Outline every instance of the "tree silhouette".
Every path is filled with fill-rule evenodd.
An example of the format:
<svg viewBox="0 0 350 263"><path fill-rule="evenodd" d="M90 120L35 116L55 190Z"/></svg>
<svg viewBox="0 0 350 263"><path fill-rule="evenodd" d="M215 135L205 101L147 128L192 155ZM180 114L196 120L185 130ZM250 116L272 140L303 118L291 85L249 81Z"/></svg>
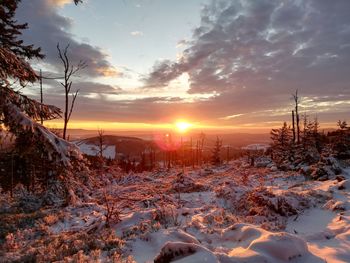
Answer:
<svg viewBox="0 0 350 263"><path fill-rule="evenodd" d="M214 165L220 165L221 163L221 155L220 157L222 145L222 140L217 136L214 147L212 151L211 163Z"/></svg>
<svg viewBox="0 0 350 263"><path fill-rule="evenodd" d="M297 143L300 143L300 120L299 111L300 97L298 95L298 91L297 89L294 95L293 93L293 97L295 104L295 115L296 119L297 137ZM293 128L294 126L294 117L293 119ZM295 131L294 132L295 134Z"/></svg>
<svg viewBox="0 0 350 263"><path fill-rule="evenodd" d="M23 87L29 82L34 82L40 79L27 61L34 58L44 58L40 48L36 48L32 45L25 45L21 37L22 31L27 29L27 23L19 24L15 18L15 14L20 0L4 0L0 2L0 125L4 125L9 131L17 136L30 136L36 143L40 143L48 156L57 158L56 160L61 163L68 164L69 156L72 149L77 150L74 146L67 143L59 138L37 122L40 120L48 120L60 117L61 112L59 108L49 105L45 105L27 97L14 89L19 85Z"/></svg>
<svg viewBox="0 0 350 263"><path fill-rule="evenodd" d="M64 78L63 82L59 83L63 86L65 93L65 99L64 118L63 139L66 139L66 134L68 123L70 119L79 90L77 90L73 93L71 93L72 83L73 83L71 79L76 74L83 69L87 67L86 63L82 61L81 61L76 65L72 65L68 56L69 43L62 51L61 49L59 45L60 44L57 44L57 48L59 56L60 59L64 67ZM69 100L69 95L73 96L72 97L71 103Z"/></svg>

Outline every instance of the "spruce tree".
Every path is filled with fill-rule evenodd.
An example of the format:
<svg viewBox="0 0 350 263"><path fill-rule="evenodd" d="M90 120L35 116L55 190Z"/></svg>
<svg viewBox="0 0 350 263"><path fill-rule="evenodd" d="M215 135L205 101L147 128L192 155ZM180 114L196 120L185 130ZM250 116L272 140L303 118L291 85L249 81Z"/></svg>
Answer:
<svg viewBox="0 0 350 263"><path fill-rule="evenodd" d="M48 120L60 117L61 112L60 109L54 106L42 104L16 91L14 83L19 83L23 88L28 82L32 83L40 79L30 65L29 60L36 58L40 59L44 57L40 48L36 48L32 45L26 45L21 38L22 31L28 28L27 23L22 24L18 23L15 18L16 11L20 2L19 0L2 0L0 3L0 125L2 125L9 131L17 136L32 136L37 143L41 144L50 158L57 158L60 163L68 164L69 157L71 150L78 152L77 148L58 138L44 127L36 122L42 120Z"/></svg>
<svg viewBox="0 0 350 263"><path fill-rule="evenodd" d="M217 137L214 147L212 151L211 163L214 165L220 165L221 163L221 155L220 157L222 145L222 139L221 141L217 135Z"/></svg>
<svg viewBox="0 0 350 263"><path fill-rule="evenodd" d="M282 127L278 129L272 129L270 135L271 135L272 145L272 150L274 158L277 164L280 164L288 160L292 157L291 155L292 151L291 151L293 143L292 132L291 128L288 126L286 122L284 122Z"/></svg>

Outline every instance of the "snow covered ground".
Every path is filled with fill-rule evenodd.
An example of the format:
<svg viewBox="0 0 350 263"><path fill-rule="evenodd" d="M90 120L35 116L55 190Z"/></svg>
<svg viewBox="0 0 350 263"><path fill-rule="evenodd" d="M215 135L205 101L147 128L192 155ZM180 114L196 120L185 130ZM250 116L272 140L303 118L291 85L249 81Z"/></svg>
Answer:
<svg viewBox="0 0 350 263"><path fill-rule="evenodd" d="M0 244L0 261L11 262L11 261L24 262L23 258L44 262L54 261L71 262L239 262L350 262L350 168L344 168L342 174L332 180L322 181L306 180L303 175L296 172L283 172L268 168L250 168L244 161L240 160L218 168L194 169L178 170L147 172L140 174L122 174L116 169L109 168L101 175L94 189L88 196L88 201L81 200L74 205L61 209L41 209L42 216L24 228L4 234L4 240ZM105 227L107 208L114 204L114 221L109 222L109 227ZM7 208L2 208L2 215Z"/></svg>
<svg viewBox="0 0 350 263"><path fill-rule="evenodd" d="M260 151L265 151L271 147L270 145L266 144L250 144L248 145L241 148L241 149L245 150Z"/></svg>
<svg viewBox="0 0 350 263"><path fill-rule="evenodd" d="M92 156L96 156L99 154L99 150L98 146L94 144L84 143L76 143L82 153ZM115 159L116 153L116 146L114 145L103 145L103 157L111 159Z"/></svg>

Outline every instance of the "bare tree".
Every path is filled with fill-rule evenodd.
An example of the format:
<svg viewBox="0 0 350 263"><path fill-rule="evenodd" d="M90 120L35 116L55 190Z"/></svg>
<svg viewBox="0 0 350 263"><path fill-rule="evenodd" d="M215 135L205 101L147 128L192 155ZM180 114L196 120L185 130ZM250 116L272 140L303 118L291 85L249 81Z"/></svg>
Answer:
<svg viewBox="0 0 350 263"><path fill-rule="evenodd" d="M197 140L197 147L196 151L197 159L196 157L197 161L197 165L202 166L203 158L203 151L204 147L205 135L202 131L199 135L199 138Z"/></svg>
<svg viewBox="0 0 350 263"><path fill-rule="evenodd" d="M297 89L294 95L293 93L293 97L295 104L295 112L296 118L297 134L297 143L300 143L300 126L299 109L300 97L298 95L298 91Z"/></svg>
<svg viewBox="0 0 350 263"><path fill-rule="evenodd" d="M100 129L98 131L98 154L101 159L103 159L103 152L107 149L108 145L105 145L104 130Z"/></svg>
<svg viewBox="0 0 350 263"><path fill-rule="evenodd" d="M295 118L294 109L292 112L292 124L293 138L293 143L295 143L296 138L295 123Z"/></svg>
<svg viewBox="0 0 350 263"><path fill-rule="evenodd" d="M106 209L105 219L106 227L110 227L112 223L119 223L121 220L120 215L121 213L118 201L120 200L116 200L108 193L107 193L106 189L104 189L103 194L103 201L105 205Z"/></svg>
<svg viewBox="0 0 350 263"><path fill-rule="evenodd" d="M75 75L81 70L87 67L87 65L84 61L80 61L76 66L70 64L70 60L67 55L69 47L69 43L62 51L58 43L57 45L57 49L59 54L59 57L63 64L64 68L64 78L63 82L59 83L64 87L65 93L65 103L64 118L63 139L66 139L66 136L67 126L71 116L74 106L79 90L75 90L77 91L71 93L72 83L71 77ZM72 97L71 103L69 100L69 95L73 96Z"/></svg>

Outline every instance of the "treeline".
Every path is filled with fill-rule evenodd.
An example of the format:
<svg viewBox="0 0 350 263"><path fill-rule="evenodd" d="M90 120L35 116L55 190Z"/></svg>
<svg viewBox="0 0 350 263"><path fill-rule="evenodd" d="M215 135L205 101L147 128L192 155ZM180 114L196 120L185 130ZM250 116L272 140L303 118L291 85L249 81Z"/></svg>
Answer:
<svg viewBox="0 0 350 263"><path fill-rule="evenodd" d="M325 133L324 131L320 131L320 125L317 117L311 119L305 114L300 117L299 110L299 106L300 100L297 91L294 96L295 106L295 110L292 111L292 126L288 125L285 121L280 129L271 129L271 138L272 142L271 147L271 156L280 169L297 169L304 165L309 165L314 164L322 160L323 157L335 157L339 159L345 159L350 158L350 129L347 125L346 121L341 121L339 120L337 124L338 128L336 131Z"/></svg>
<svg viewBox="0 0 350 263"><path fill-rule="evenodd" d="M103 135L100 136L97 156L84 155L89 160L91 168L98 169L104 166L117 166L125 172L139 172L157 170L161 169L166 170L176 167L180 168L185 167L197 168L211 165L218 166L231 160L242 156L242 152L240 149L234 148L228 145L223 145L223 140L217 136L215 141L208 139L203 132L197 136L192 137L188 140L175 141L169 134L164 134L164 140L160 146L154 143L146 148L145 150L133 155L117 155L115 159L110 159L103 156L105 141L104 143Z"/></svg>

